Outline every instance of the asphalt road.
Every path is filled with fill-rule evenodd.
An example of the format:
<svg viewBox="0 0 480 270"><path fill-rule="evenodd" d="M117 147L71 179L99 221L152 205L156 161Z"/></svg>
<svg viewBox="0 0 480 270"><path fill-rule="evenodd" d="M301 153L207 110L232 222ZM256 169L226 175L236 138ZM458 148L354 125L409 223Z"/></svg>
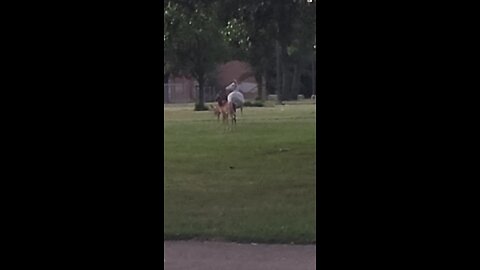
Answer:
<svg viewBox="0 0 480 270"><path fill-rule="evenodd" d="M163 243L165 244L165 260L164 265L166 270L271 270L311 270L316 269L316 245L301 246L295 245L265 245L243 244L216 242L174 241L168 241Z"/></svg>

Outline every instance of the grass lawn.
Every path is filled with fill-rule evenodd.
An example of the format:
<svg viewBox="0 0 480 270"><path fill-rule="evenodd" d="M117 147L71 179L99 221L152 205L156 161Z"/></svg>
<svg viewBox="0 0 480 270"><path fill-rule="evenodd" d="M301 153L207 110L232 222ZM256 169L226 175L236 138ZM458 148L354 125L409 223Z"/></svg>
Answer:
<svg viewBox="0 0 480 270"><path fill-rule="evenodd" d="M186 106L165 106L164 138L164 236L165 240L185 239L220 240L242 242L275 243L292 243L303 244L316 242L315 219L315 187L316 183L315 168L316 143L315 126L315 106L311 104L289 104L282 106L258 108L250 107L244 109L243 116L238 113L237 128L232 131L227 131L211 112L193 112L193 104Z"/></svg>

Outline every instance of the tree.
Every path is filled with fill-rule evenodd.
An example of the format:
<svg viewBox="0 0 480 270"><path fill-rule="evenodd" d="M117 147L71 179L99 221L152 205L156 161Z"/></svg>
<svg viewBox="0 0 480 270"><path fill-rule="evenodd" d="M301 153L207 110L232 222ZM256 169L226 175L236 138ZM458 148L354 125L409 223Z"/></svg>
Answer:
<svg viewBox="0 0 480 270"><path fill-rule="evenodd" d="M164 66L165 72L170 72L177 75L191 75L198 81L199 87L199 95L196 107L204 108L204 88L207 77L209 73L215 70L216 65L224 60L226 56L226 48L224 39L220 31L222 25L219 20L217 15L218 3L211 1L166 1L164 8L164 13L166 25L164 31L164 51L165 59Z"/></svg>
<svg viewBox="0 0 480 270"><path fill-rule="evenodd" d="M256 79L259 83L259 94L262 100L265 96L266 89L262 89L264 78L269 74L274 74L277 86L275 87L279 100L297 98L299 79L301 75L306 73L306 68L310 66L313 55L313 46L315 34L315 12L316 4L304 1L284 0L226 0L222 12L223 16L222 20L227 24L226 39L229 44L237 53L232 54L250 63L254 70Z"/></svg>
<svg viewBox="0 0 480 270"><path fill-rule="evenodd" d="M263 86L264 81L276 91L280 101L286 99L295 99L298 95L301 77L316 75L312 73L314 55L316 8L316 2L309 3L305 0L228 0L221 1L208 0L171 0L164 3L166 25L164 31L165 44L164 51L166 60L164 64L165 73L170 72L174 74L185 73L193 75L198 81L201 89L199 103L203 105L203 84L208 73L214 70L215 66L228 56L248 62L252 66L255 77L259 83L259 97L264 99L267 91ZM276 87L270 82L276 80Z"/></svg>
<svg viewBox="0 0 480 270"><path fill-rule="evenodd" d="M275 29L272 23L273 19L271 11L273 1L234 0L227 0L221 13L224 17L223 20L227 25L225 35L227 42L234 51L232 54L241 60L247 61L252 67L256 79L258 83L258 90L259 98L263 100L266 96L266 90L263 83L268 70L275 61L275 38L274 33Z"/></svg>
<svg viewBox="0 0 480 270"><path fill-rule="evenodd" d="M306 75L311 76L313 80L316 74L313 71L315 55L316 29L316 7L315 3L309 3L307 4L303 3L297 5L298 17L292 22L293 34L287 48L286 62L287 60L290 66L291 82L287 87L285 94L288 99L296 99L299 93L299 80L302 75Z"/></svg>

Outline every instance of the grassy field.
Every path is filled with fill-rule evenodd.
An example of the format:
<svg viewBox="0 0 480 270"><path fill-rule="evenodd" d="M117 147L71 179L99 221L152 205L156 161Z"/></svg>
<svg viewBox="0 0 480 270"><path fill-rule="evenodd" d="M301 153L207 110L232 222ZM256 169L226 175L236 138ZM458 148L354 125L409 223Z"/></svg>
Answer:
<svg viewBox="0 0 480 270"><path fill-rule="evenodd" d="M164 137L164 204L164 240L185 239L220 240L242 242L275 243L290 243L303 244L316 242L315 219L315 187L316 183L315 168L316 144L315 133L315 106L311 104L292 105L260 108L245 108L243 115L238 115L237 128L232 131L227 131L211 112L193 112L193 105L183 106L165 106Z"/></svg>

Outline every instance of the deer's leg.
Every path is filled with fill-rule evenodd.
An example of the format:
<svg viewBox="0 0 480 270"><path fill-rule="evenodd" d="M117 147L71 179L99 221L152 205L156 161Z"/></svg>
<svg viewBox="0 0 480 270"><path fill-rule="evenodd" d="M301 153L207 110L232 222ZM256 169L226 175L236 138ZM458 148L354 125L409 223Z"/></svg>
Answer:
<svg viewBox="0 0 480 270"><path fill-rule="evenodd" d="M230 110L232 119L231 121L233 122L231 123L233 128L234 125L236 125L236 108L237 106L233 103L232 102L231 112Z"/></svg>
<svg viewBox="0 0 480 270"><path fill-rule="evenodd" d="M228 121L228 113L224 111L222 114L222 122L224 126L224 131L225 133L228 129L229 124Z"/></svg>

